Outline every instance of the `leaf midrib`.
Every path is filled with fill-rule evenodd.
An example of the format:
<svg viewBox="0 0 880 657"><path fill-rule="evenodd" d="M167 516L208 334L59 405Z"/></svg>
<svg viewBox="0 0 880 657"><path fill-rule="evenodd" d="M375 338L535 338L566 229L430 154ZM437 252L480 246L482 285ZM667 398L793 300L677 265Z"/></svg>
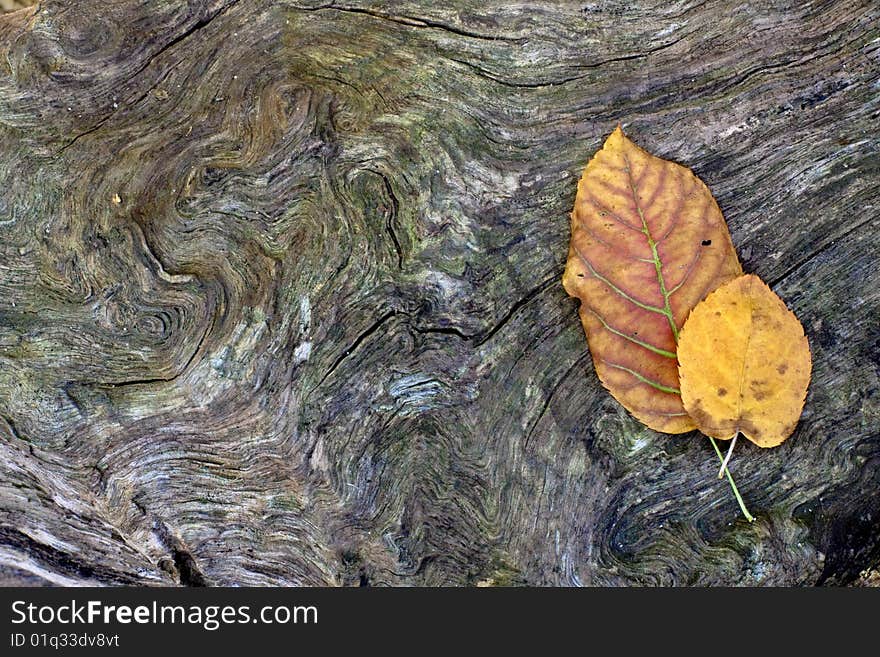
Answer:
<svg viewBox="0 0 880 657"><path fill-rule="evenodd" d="M625 167L629 184L633 197L634 204L642 224L642 231L645 235L652 254L652 259L656 271L660 291L664 301L664 307L660 310L667 318L676 344L678 343L679 331L672 313L670 299L671 292L667 290L663 273L663 264L658 251L657 246L638 200L638 194L633 177L631 164L628 157L624 154Z"/></svg>
<svg viewBox="0 0 880 657"><path fill-rule="evenodd" d="M748 286L746 293L748 300L749 326L744 349L743 350L743 362L740 375L740 381L736 419L737 424L735 436L740 432L740 428L739 424L743 416L743 404L746 376L749 360L749 352L754 326L754 299L752 295L752 286L753 280L750 276L748 280Z"/></svg>

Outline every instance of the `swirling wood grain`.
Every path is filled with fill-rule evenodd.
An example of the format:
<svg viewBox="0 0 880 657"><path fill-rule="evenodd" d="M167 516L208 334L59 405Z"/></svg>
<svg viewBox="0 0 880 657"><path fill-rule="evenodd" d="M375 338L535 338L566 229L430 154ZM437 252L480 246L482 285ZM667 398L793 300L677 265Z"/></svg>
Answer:
<svg viewBox="0 0 880 657"><path fill-rule="evenodd" d="M243 1L46 2L0 17L0 570L8 583L278 584L797 584L849 582L878 557L880 506L878 222L878 14L867 3L624 3L345 3ZM758 523L742 523L706 441L657 434L641 426L610 398L595 378L572 301L560 286L578 174L617 120L648 151L686 163L710 186L725 214L745 269L769 281L802 320L814 349L814 380L796 435L775 451L743 448L732 466Z"/></svg>

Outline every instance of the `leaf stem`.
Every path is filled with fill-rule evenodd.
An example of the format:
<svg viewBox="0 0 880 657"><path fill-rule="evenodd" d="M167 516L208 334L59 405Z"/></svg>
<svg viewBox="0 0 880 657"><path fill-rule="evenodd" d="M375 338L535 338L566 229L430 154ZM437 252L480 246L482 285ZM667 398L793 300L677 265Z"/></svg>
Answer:
<svg viewBox="0 0 880 657"><path fill-rule="evenodd" d="M718 473L718 479L722 479L726 470L736 444L739 433L737 432L732 439L728 450L726 456L725 456Z"/></svg>
<svg viewBox="0 0 880 657"><path fill-rule="evenodd" d="M708 437L720 461L722 462L722 466L727 475L728 480L739 505L746 519L750 522L754 522L755 518L748 511L729 470L726 466L724 456L718 446L714 438Z"/></svg>

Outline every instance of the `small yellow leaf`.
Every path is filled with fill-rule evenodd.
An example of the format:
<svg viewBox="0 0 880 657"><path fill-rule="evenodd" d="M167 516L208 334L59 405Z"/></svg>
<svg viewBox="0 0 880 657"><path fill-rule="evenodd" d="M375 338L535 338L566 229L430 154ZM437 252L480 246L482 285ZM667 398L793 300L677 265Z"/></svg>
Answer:
<svg viewBox="0 0 880 657"><path fill-rule="evenodd" d="M683 326L678 346L679 373L683 405L702 433L718 439L731 439L739 433L761 447L776 447L791 435L801 414L811 373L811 357L808 342L800 322L779 297L756 275L744 275L723 285L695 307Z"/></svg>
<svg viewBox="0 0 880 657"><path fill-rule="evenodd" d="M743 274L722 213L707 187L687 168L654 156L630 141L618 126L588 164L579 183L571 220L571 240L563 284L568 294L581 300L580 315L599 380L626 409L653 430L682 434L695 428L679 396L676 344L680 327L693 307L718 286Z"/></svg>

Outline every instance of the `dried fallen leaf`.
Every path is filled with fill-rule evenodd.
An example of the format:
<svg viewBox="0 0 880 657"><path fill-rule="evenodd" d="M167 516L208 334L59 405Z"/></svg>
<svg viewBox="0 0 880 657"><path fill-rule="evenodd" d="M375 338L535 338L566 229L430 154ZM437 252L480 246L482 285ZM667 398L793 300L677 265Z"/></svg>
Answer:
<svg viewBox="0 0 880 657"><path fill-rule="evenodd" d="M581 300L580 316L598 376L606 388L632 414L654 430L682 434L695 426L681 403L676 352L678 332L692 308L720 284L743 274L725 222L710 191L689 169L654 156L632 143L618 127L588 164L579 183L571 224L572 237L563 284L569 294Z"/></svg>
<svg viewBox="0 0 880 657"><path fill-rule="evenodd" d="M801 414L811 373L811 357L808 342L800 322L779 297L758 276L746 275L729 282L712 293L692 311L682 330L678 347L682 401L701 432L716 439L732 439L739 433L761 447L776 447L792 434Z"/></svg>

